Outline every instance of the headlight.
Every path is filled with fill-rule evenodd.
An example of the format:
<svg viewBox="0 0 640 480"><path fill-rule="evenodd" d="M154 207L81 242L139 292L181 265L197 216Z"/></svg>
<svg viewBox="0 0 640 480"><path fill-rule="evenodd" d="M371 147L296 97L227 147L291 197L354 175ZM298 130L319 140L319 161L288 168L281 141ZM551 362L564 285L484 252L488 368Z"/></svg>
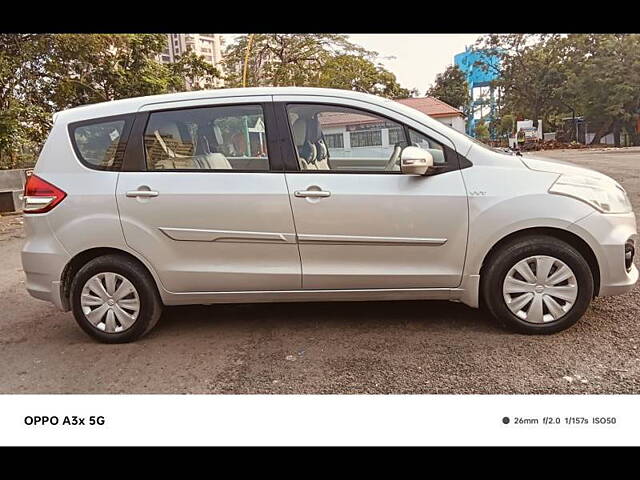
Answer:
<svg viewBox="0 0 640 480"><path fill-rule="evenodd" d="M587 203L603 213L628 213L632 211L632 207L624 189L613 181L609 181L592 177L577 175L564 175L563 173L549 189L549 193L564 195L572 197Z"/></svg>

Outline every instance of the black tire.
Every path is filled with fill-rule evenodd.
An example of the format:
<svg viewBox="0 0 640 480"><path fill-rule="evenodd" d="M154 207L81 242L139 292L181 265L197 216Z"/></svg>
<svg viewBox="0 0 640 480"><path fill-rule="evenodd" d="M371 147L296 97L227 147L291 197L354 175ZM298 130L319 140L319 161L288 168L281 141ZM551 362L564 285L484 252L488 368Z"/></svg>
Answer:
<svg viewBox="0 0 640 480"><path fill-rule="evenodd" d="M559 239L544 235L533 235L525 237L521 237L501 246L497 252L487 259L483 269L481 280L481 295L487 310L494 317L504 326L519 333L530 334L552 334L566 329L573 325L583 316L593 297L594 287L593 277L588 263L575 248ZM531 323L516 316L508 307L503 295L503 283L507 274L516 263L524 259L536 255L544 255L553 257L565 263L573 272L577 281L578 291L574 305L568 312L556 320L543 323Z"/></svg>
<svg viewBox="0 0 640 480"><path fill-rule="evenodd" d="M104 343L125 343L135 341L149 332L159 320L163 306L153 279L146 269L136 262L121 255L113 254L95 258L83 266L76 274L71 284L70 297L73 314L80 327L93 338ZM108 333L92 325L86 317L81 306L81 296L84 285L95 274L110 272L119 274L131 282L137 291L140 302L140 309L134 324L122 332Z"/></svg>

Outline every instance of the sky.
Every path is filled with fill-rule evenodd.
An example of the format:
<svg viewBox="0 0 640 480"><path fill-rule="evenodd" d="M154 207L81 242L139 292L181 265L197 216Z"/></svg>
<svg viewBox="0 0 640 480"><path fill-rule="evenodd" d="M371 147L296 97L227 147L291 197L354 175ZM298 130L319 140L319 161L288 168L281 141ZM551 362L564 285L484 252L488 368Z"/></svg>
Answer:
<svg viewBox="0 0 640 480"><path fill-rule="evenodd" d="M453 58L455 54L463 52L466 46L473 44L480 35L475 34L354 34L348 36L352 42L379 53L381 58L380 62L390 71L395 74L402 87L411 89L417 88L421 96L434 83L437 74L443 72L448 66L453 64ZM396 57L393 59L383 59L390 56Z"/></svg>
<svg viewBox="0 0 640 480"><path fill-rule="evenodd" d="M434 83L437 74L443 72L447 66L453 64L454 55L464 51L465 47L474 43L481 34L348 34L351 41L367 49L377 51L380 56L379 62L390 71L395 74L401 86L408 89L417 88L420 95L424 95L425 91ZM226 44L230 44L236 35L224 35ZM391 59L383 57L396 57Z"/></svg>

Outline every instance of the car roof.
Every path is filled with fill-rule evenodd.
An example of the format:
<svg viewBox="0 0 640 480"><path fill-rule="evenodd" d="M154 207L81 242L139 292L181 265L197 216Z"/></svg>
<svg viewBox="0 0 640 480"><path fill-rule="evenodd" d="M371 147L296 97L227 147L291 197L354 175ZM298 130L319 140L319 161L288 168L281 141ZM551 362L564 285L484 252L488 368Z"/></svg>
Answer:
<svg viewBox="0 0 640 480"><path fill-rule="evenodd" d="M54 115L54 121L61 120L68 123L96 118L134 113L144 106L150 104L216 98L250 96L291 95L310 95L338 97L364 100L370 103L385 104L392 102L388 99L374 95L346 90L322 88L302 87L249 87L247 88L212 89L137 97L85 105L61 111Z"/></svg>

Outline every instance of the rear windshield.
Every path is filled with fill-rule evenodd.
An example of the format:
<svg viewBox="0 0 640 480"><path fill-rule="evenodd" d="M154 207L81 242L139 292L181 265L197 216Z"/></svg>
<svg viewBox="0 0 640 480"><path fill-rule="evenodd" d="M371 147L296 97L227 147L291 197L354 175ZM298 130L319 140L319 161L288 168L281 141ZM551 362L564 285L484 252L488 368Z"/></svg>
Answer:
<svg viewBox="0 0 640 480"><path fill-rule="evenodd" d="M128 119L121 117L117 119L99 120L70 125L70 132L73 145L77 155L86 166L104 170L120 170L122 165L125 143L124 139L126 132Z"/></svg>

